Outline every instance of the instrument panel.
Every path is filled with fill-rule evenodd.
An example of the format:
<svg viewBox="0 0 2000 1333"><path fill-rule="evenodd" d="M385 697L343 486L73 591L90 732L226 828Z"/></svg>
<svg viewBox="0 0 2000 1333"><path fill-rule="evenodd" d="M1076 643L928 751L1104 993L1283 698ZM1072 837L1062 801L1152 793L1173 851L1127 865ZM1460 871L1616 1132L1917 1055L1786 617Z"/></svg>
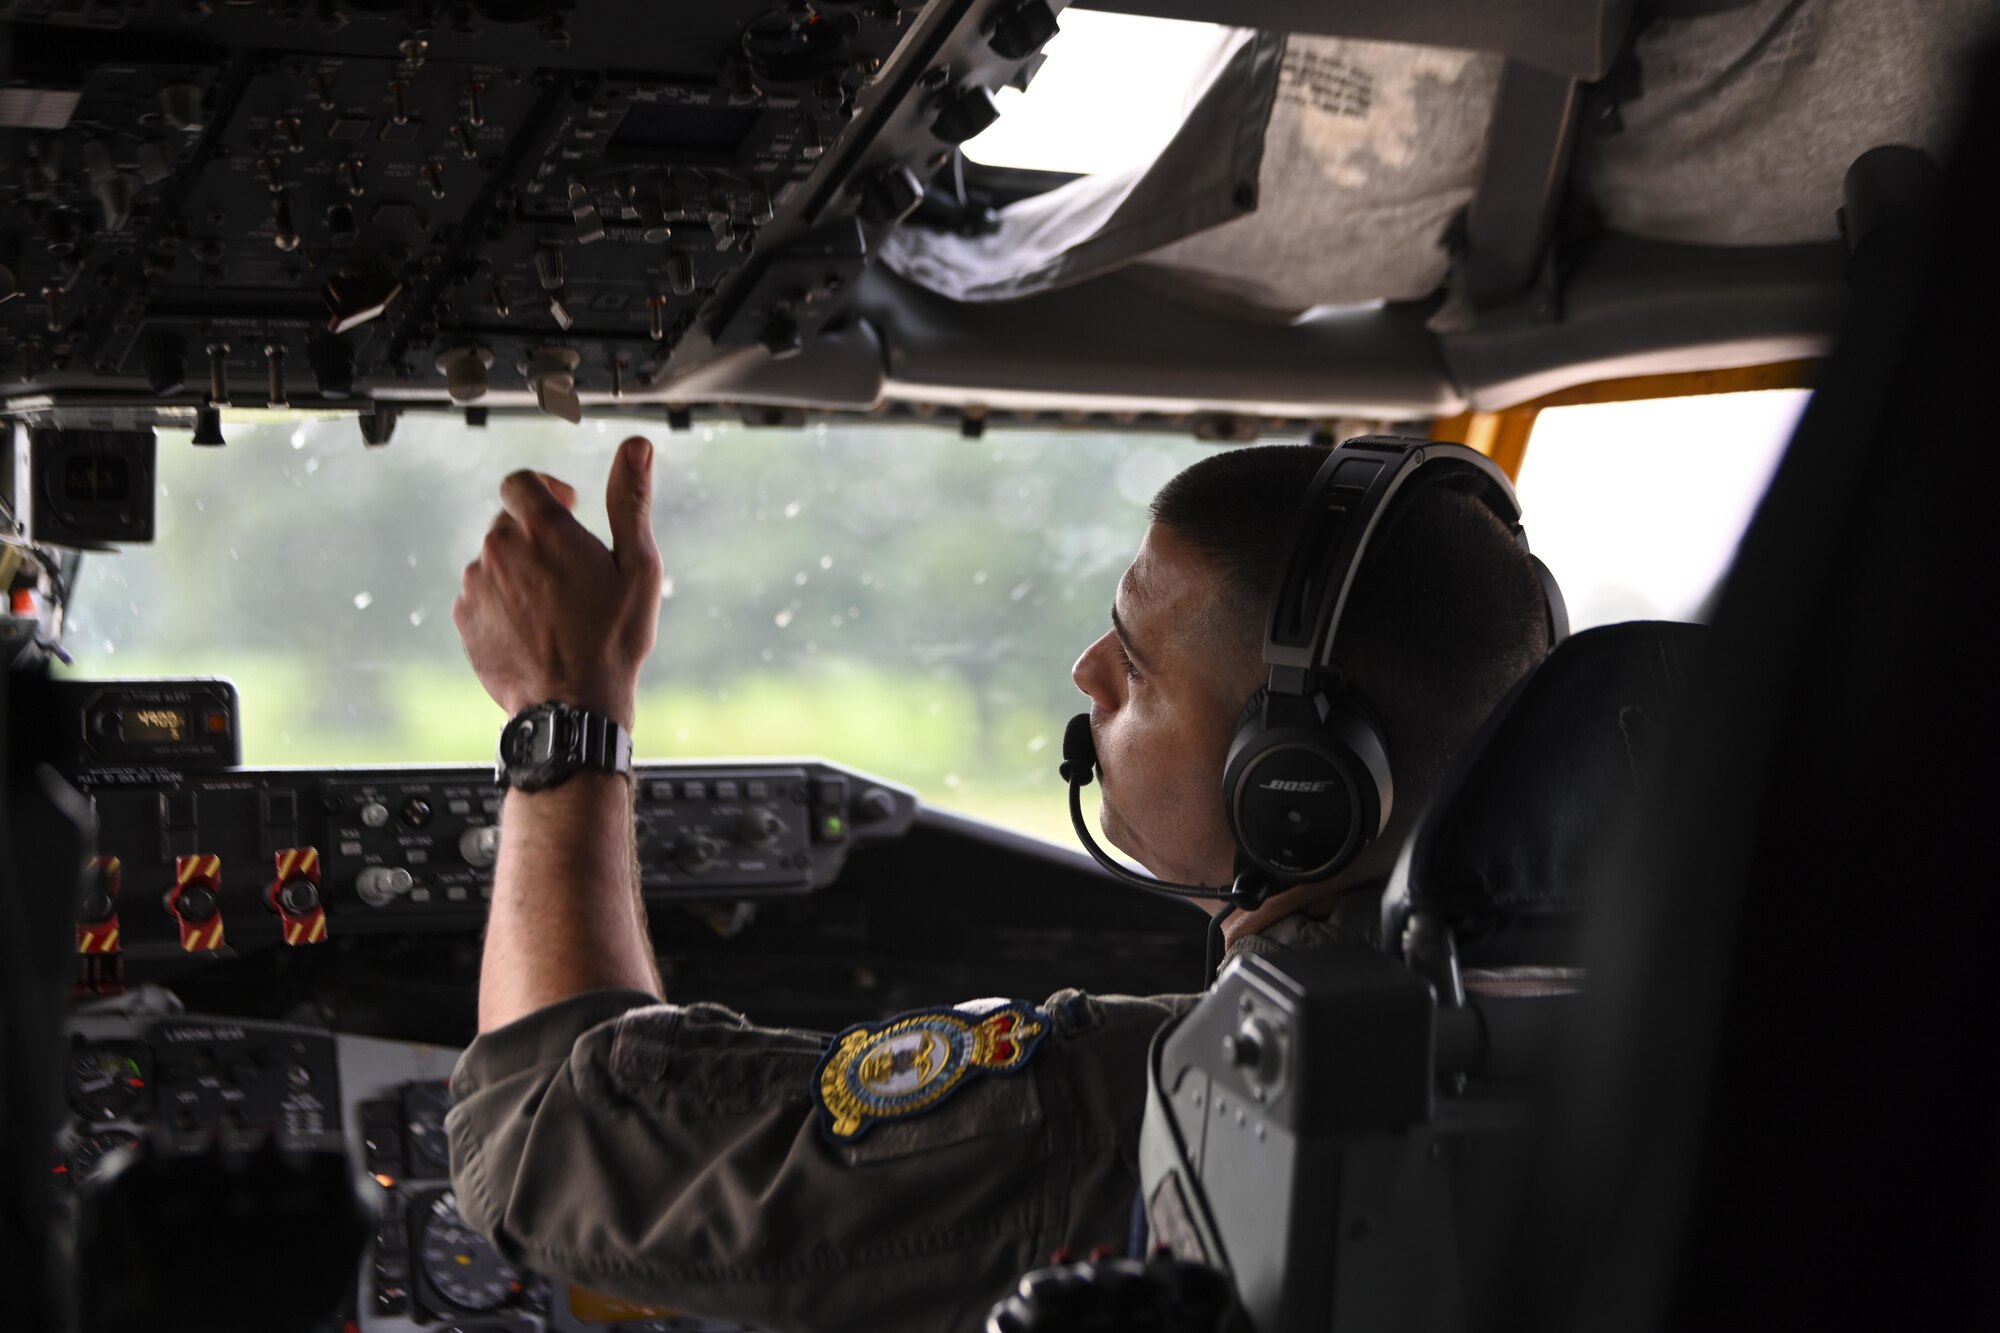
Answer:
<svg viewBox="0 0 2000 1333"><path fill-rule="evenodd" d="M353 405L371 445L387 442L396 402L527 405L575 422L584 398L666 397L675 378L734 349L791 357L839 315L873 248L922 201L925 181L997 114L993 93L1034 70L1062 0L718 0L670 7L630 0L426 3L145 4L0 4L11 59L0 102L0 391L113 393L129 404L197 409L197 443L220 444L219 408Z"/></svg>
<svg viewBox="0 0 2000 1333"><path fill-rule="evenodd" d="M625 1302L511 1265L459 1216L451 1189L443 1125L455 1048L351 1036L285 1024L179 1014L169 993L148 986L90 1008L71 1020L66 1119L50 1167L60 1182L58 1225L73 1227L92 1190L115 1187L115 1173L141 1153L202 1156L219 1141L244 1148L269 1136L282 1148L331 1149L345 1154L374 1222L342 1309L328 1311L323 1329L399 1333L442 1326L466 1333L748 1333L741 1324Z"/></svg>
<svg viewBox="0 0 2000 1333"><path fill-rule="evenodd" d="M339 935L475 931L483 923L504 831L502 796L486 767L171 770L152 766L87 769L72 775L97 815L97 849L78 921L80 953L105 944L127 959L179 959L318 945ZM915 819L916 797L906 789L816 760L773 763L640 764L633 787L641 889L649 903L740 901L803 896L833 883L855 843L900 835Z"/></svg>

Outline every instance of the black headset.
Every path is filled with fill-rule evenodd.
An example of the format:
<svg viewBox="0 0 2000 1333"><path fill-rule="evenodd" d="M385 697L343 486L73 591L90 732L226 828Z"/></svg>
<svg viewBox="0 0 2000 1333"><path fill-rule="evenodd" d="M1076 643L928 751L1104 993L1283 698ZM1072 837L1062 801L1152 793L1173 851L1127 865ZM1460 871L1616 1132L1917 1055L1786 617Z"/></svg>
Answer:
<svg viewBox="0 0 2000 1333"><path fill-rule="evenodd" d="M1352 438L1328 453L1297 508L1268 621L1262 655L1270 676L1244 708L1227 754L1223 783L1226 818L1237 847L1235 882L1228 887L1175 884L1133 874L1098 847L1082 819L1081 790L1092 778L1096 760L1087 713L1073 718L1065 732L1062 775L1070 784L1072 824L1091 855L1123 882L1176 896L1225 899L1237 906L1255 906L1277 890L1328 878L1346 866L1387 826L1395 788L1378 722L1366 702L1349 686L1334 652L1355 576L1391 503L1422 472L1424 485L1449 485L1482 501L1526 549L1519 502L1505 473L1486 456L1463 445L1380 435ZM1550 648L1568 633L1566 605L1550 571L1529 555L1544 590Z"/></svg>

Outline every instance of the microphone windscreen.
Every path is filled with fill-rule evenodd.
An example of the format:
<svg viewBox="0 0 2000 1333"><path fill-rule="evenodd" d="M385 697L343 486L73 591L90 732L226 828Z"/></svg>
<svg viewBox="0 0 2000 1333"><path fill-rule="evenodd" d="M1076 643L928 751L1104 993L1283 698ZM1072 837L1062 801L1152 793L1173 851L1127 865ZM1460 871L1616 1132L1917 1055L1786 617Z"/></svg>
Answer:
<svg viewBox="0 0 2000 1333"><path fill-rule="evenodd" d="M1067 724L1063 739L1061 772L1064 780L1082 785L1091 781L1096 763L1096 757L1090 725L1090 716L1087 712L1075 715Z"/></svg>

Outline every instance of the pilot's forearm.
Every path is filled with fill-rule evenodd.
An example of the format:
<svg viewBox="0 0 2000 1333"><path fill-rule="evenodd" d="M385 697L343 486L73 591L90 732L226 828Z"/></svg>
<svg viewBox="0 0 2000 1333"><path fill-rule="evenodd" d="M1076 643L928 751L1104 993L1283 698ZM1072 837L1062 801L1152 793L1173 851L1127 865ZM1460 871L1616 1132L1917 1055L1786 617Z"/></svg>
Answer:
<svg viewBox="0 0 2000 1333"><path fill-rule="evenodd" d="M636 885L631 786L626 778L609 774L579 773L558 787L536 793L508 792L479 989L479 1030L491 1031L543 1007L591 990L621 988L663 994Z"/></svg>

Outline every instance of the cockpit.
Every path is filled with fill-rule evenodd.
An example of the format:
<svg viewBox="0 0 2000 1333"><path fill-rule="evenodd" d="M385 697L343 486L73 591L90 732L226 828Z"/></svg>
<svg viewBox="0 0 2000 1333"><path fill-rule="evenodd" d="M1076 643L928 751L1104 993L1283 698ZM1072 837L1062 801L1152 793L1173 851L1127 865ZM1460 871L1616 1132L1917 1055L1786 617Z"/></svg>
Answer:
<svg viewBox="0 0 2000 1333"><path fill-rule="evenodd" d="M1761 1052L1801 1015L1744 981L1803 963L1747 883L1789 848L1836 888L1884 866L1814 859L1890 816L1800 804L1843 761L1886 808L1911 797L1881 754L1915 734L1906 774L1953 747L1904 693L1890 735L1822 744L1830 703L1967 668L1911 619L1940 586L1978 587L1963 492L1906 513L1902 460L1866 450L1896 426L1950 414L1935 377L1979 362L1993 335L1965 314L1995 285L1965 183L1991 164L1997 77L1991 5L1811 2L1302 5L1282 0L731 0L727 3L21 3L0 4L0 570L5 583L5 1180L9 1326L66 1333L255 1328L334 1333L733 1333L777 1324L625 1296L535 1265L462 1215L447 1136L453 1070L480 1028L481 948L507 834L494 750L505 716L472 679L452 608L510 473L563 478L592 534L622 438L650 438L661 624L630 740L633 872L668 999L828 1035L973 996L1182 996L1186 1008L1152 1045L1131 1245L1042 1256L980 1302L993 1329L1481 1329L1748 1311L1704 1268L1762 1163L1802 1211L1815 1135L1772 1155L1770 1119L1800 1111ZM1246 445L1468 450L1519 509L1510 522L1560 587L1550 658L1496 708L1399 850L1353 957L1252 950L1216 974L1200 911L1120 886L1135 868L1079 849L1076 655L1098 637L1161 488L1190 465ZM1729 925L1705 937L1662 905L1679 891ZM1833 961L1867 952L1823 923L1801 928ZM1868 625L1883 683L1847 680ZM1683 993L1666 947L1708 969ZM1945 836L1937 873L1975 863Z"/></svg>

